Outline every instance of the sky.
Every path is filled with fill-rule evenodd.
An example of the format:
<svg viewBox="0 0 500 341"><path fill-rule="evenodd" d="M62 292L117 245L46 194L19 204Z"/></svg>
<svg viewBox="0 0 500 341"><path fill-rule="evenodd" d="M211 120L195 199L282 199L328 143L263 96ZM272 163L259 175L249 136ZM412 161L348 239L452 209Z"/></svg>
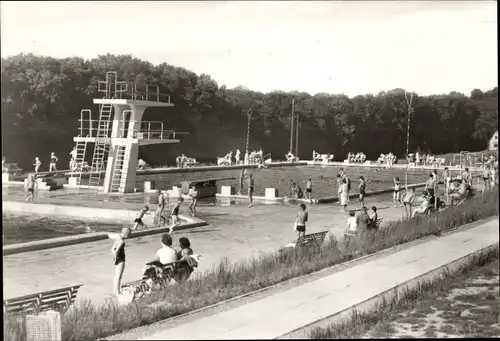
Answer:
<svg viewBox="0 0 500 341"><path fill-rule="evenodd" d="M244 86L252 90L267 92L274 90L337 93L343 93L350 96L402 88L424 95L457 91L467 94L474 88L488 90L498 85L496 1L475 1L268 1L139 2L101 1L27 2L1 1L1 57L22 53L32 53L57 57L79 56L89 59L101 54L129 54L156 64L165 62L197 72L209 74L220 85L231 87Z"/></svg>

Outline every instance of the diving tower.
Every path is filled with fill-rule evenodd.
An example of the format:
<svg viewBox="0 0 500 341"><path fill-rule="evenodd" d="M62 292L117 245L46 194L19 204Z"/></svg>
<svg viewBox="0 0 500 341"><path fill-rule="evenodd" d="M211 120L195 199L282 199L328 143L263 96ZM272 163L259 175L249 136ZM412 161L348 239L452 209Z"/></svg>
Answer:
<svg viewBox="0 0 500 341"><path fill-rule="evenodd" d="M179 143L178 135L183 134L170 130L165 130L161 121L143 121L143 115L148 108L157 107L167 108L174 107L168 95L160 94L158 86L146 84L139 88L137 83L118 81L116 71L106 72L106 81L98 81L98 91L105 94L103 98L93 99L93 103L99 105L99 115L98 119L93 119L91 110L87 109L81 110L79 133L74 139L77 151L70 183L76 188L80 187L87 149L89 142L94 144L88 187L98 189L103 186L103 193L134 193L139 146L170 143Z"/></svg>

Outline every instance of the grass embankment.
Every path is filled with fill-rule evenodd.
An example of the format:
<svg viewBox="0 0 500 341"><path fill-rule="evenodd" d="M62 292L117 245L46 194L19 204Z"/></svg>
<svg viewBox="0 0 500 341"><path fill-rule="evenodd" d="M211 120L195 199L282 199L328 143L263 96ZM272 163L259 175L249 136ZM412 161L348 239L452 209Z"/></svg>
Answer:
<svg viewBox="0 0 500 341"><path fill-rule="evenodd" d="M447 337L496 337L500 336L499 321L499 308L498 304L499 292L498 272L499 258L498 245L495 250L483 253L473 258L471 262L462 267L452 274L445 270L440 276L433 280L422 282L415 288L403 291L399 297L394 296L388 300L384 300L374 309L365 313L353 312L350 317L340 323L335 323L325 328L316 328L309 331L309 338L314 339L364 338Z"/></svg>
<svg viewBox="0 0 500 341"><path fill-rule="evenodd" d="M66 341L73 340L83 341L101 338L172 317L291 279L369 254L482 219L499 214L498 190L496 189L481 198L477 198L458 207L452 207L440 214L438 220L435 216L423 219L392 222L385 228L373 233L361 235L349 243L339 242L333 243L328 247L313 247L295 249L286 253L268 255L249 261L232 264L227 260L222 261L217 268L203 274L199 274L181 286L173 286L155 293L127 306L121 306L111 303L96 307L88 301L74 307L62 316L62 339ZM18 340L23 331L20 325L11 319L5 324L5 331L9 340Z"/></svg>

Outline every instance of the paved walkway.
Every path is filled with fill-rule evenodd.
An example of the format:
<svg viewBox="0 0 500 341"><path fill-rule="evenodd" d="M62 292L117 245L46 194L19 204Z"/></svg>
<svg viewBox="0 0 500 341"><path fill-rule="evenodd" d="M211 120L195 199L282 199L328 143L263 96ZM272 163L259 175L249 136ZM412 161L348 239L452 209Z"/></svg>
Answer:
<svg viewBox="0 0 500 341"><path fill-rule="evenodd" d="M467 230L461 231L437 238L333 274L250 303L200 318L193 315L172 320L170 328L167 321L162 326L166 329L152 335L142 335L144 340L191 339L274 339L294 331L302 327L343 311L421 275L442 267L456 260L499 242L498 225L500 221L496 219Z"/></svg>
<svg viewBox="0 0 500 341"><path fill-rule="evenodd" d="M234 262L274 252L295 238L293 223L297 210L297 206L285 205L257 205L249 209L244 205L233 205L225 207L210 205L199 205L198 216L209 223L209 226L180 231L174 237L175 247L179 237L184 236L190 239L194 252L203 255L198 270L202 272L210 269L226 257ZM91 299L95 303L101 303L111 292L114 272L110 250L112 244L110 240L101 241L5 256L4 261L4 297L8 298L75 284L84 284L78 297ZM140 278L142 269L145 263L153 258L156 251L160 246L160 234L127 240L127 264L124 275L125 283ZM318 232L335 226L340 235L346 228L347 213L342 212L337 204L329 205L308 205L310 220L308 227L308 233ZM384 218L384 222L401 218L404 209L392 207L390 194L366 198L367 205L376 205L379 209L379 216ZM143 203L109 203L108 205L126 205L132 207L139 206ZM358 208L358 204L353 200L352 208ZM57 201L66 199L52 198L51 202Z"/></svg>

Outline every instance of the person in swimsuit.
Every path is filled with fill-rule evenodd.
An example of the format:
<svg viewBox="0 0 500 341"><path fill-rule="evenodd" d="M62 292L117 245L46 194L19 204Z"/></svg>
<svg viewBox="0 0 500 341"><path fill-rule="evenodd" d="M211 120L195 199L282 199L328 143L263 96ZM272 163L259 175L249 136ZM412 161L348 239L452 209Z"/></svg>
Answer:
<svg viewBox="0 0 500 341"><path fill-rule="evenodd" d="M488 165L486 165L484 169L482 174L483 182L483 187L482 194L483 194L491 188L490 181L490 166Z"/></svg>
<svg viewBox="0 0 500 341"><path fill-rule="evenodd" d="M196 209L198 192L195 186L192 186L190 191L191 201L189 208L191 212L193 217L197 216L196 215Z"/></svg>
<svg viewBox="0 0 500 341"><path fill-rule="evenodd" d="M35 173L38 173L41 165L41 162L39 158L37 156L35 159L35 163L33 164L35 167L34 169Z"/></svg>
<svg viewBox="0 0 500 341"><path fill-rule="evenodd" d="M472 180L470 174L469 169L467 166L462 173L462 179L465 183L467 185L471 187L472 187Z"/></svg>
<svg viewBox="0 0 500 341"><path fill-rule="evenodd" d="M403 196L402 200L405 210L407 219L411 219L412 215L412 206L415 200L415 196L414 191L412 188L408 188L405 192Z"/></svg>
<svg viewBox="0 0 500 341"><path fill-rule="evenodd" d="M312 179L310 178L309 177L306 183L306 197L312 204Z"/></svg>
<svg viewBox="0 0 500 341"><path fill-rule="evenodd" d="M398 207L401 206L400 190L401 190L400 180L399 177L395 177L393 180L394 188L393 195L394 207Z"/></svg>
<svg viewBox="0 0 500 341"><path fill-rule="evenodd" d="M248 207L252 207L253 205L253 198L254 186L254 182L253 175L250 173L248 176L248 195L250 203Z"/></svg>
<svg viewBox="0 0 500 341"><path fill-rule="evenodd" d="M360 176L359 179L359 184L358 188L359 192L359 201L362 207L364 207L364 197L366 193L366 182L363 176Z"/></svg>
<svg viewBox="0 0 500 341"><path fill-rule="evenodd" d="M436 196L435 195L434 191L435 189L435 184L434 175L435 174L431 173L427 182L426 182L424 191L425 191L432 197Z"/></svg>
<svg viewBox="0 0 500 341"><path fill-rule="evenodd" d="M53 171L56 172L57 172L56 163L57 165L58 159L57 157L56 157L54 152L51 153L49 168L49 172Z"/></svg>
<svg viewBox="0 0 500 341"><path fill-rule="evenodd" d="M77 155L77 151L76 147L73 147L73 150L68 154L71 156L69 164L69 165L71 171L73 169L76 162Z"/></svg>
<svg viewBox="0 0 500 341"><path fill-rule="evenodd" d="M35 176L34 174L30 174L27 179L26 190L27 188L27 197L25 198L25 202L31 201L32 203L34 200L34 192L38 185L36 181Z"/></svg>
<svg viewBox="0 0 500 341"><path fill-rule="evenodd" d="M126 261L125 252L125 240L129 237L131 232L130 228L123 228L120 234L109 234L109 237L115 239L113 246L111 249L113 256L113 263L115 267L115 275L113 283L113 294L117 296L121 293L121 281L125 266L125 259Z"/></svg>
<svg viewBox="0 0 500 341"><path fill-rule="evenodd" d="M174 227L178 226L180 224L178 215L179 215L180 206L183 202L184 200L181 196L178 200L178 201L172 210L171 214L172 220L172 224L170 228L170 233L173 234L174 232Z"/></svg>
<svg viewBox="0 0 500 341"><path fill-rule="evenodd" d="M157 189L157 197L158 205L156 213L157 227L160 227L162 220L164 225L166 223L166 219L163 215L163 214L166 204L164 195L160 189Z"/></svg>
<svg viewBox="0 0 500 341"><path fill-rule="evenodd" d="M445 196L448 197L451 178L451 174L448 167L445 167L442 176L443 176L443 180L445 184Z"/></svg>
<svg viewBox="0 0 500 341"><path fill-rule="evenodd" d="M139 213L137 217L134 221L133 231L134 230L136 230L140 225L142 228L146 228L146 226L143 222L142 219L144 216L145 215L149 214L148 211L149 211L149 207L147 206L145 206Z"/></svg>
<svg viewBox="0 0 500 341"><path fill-rule="evenodd" d="M298 234L298 238L302 237L300 236L305 236L306 228L306 224L308 220L308 212L306 212L306 205L304 204L300 204L300 210L297 215L295 222L295 230Z"/></svg>

